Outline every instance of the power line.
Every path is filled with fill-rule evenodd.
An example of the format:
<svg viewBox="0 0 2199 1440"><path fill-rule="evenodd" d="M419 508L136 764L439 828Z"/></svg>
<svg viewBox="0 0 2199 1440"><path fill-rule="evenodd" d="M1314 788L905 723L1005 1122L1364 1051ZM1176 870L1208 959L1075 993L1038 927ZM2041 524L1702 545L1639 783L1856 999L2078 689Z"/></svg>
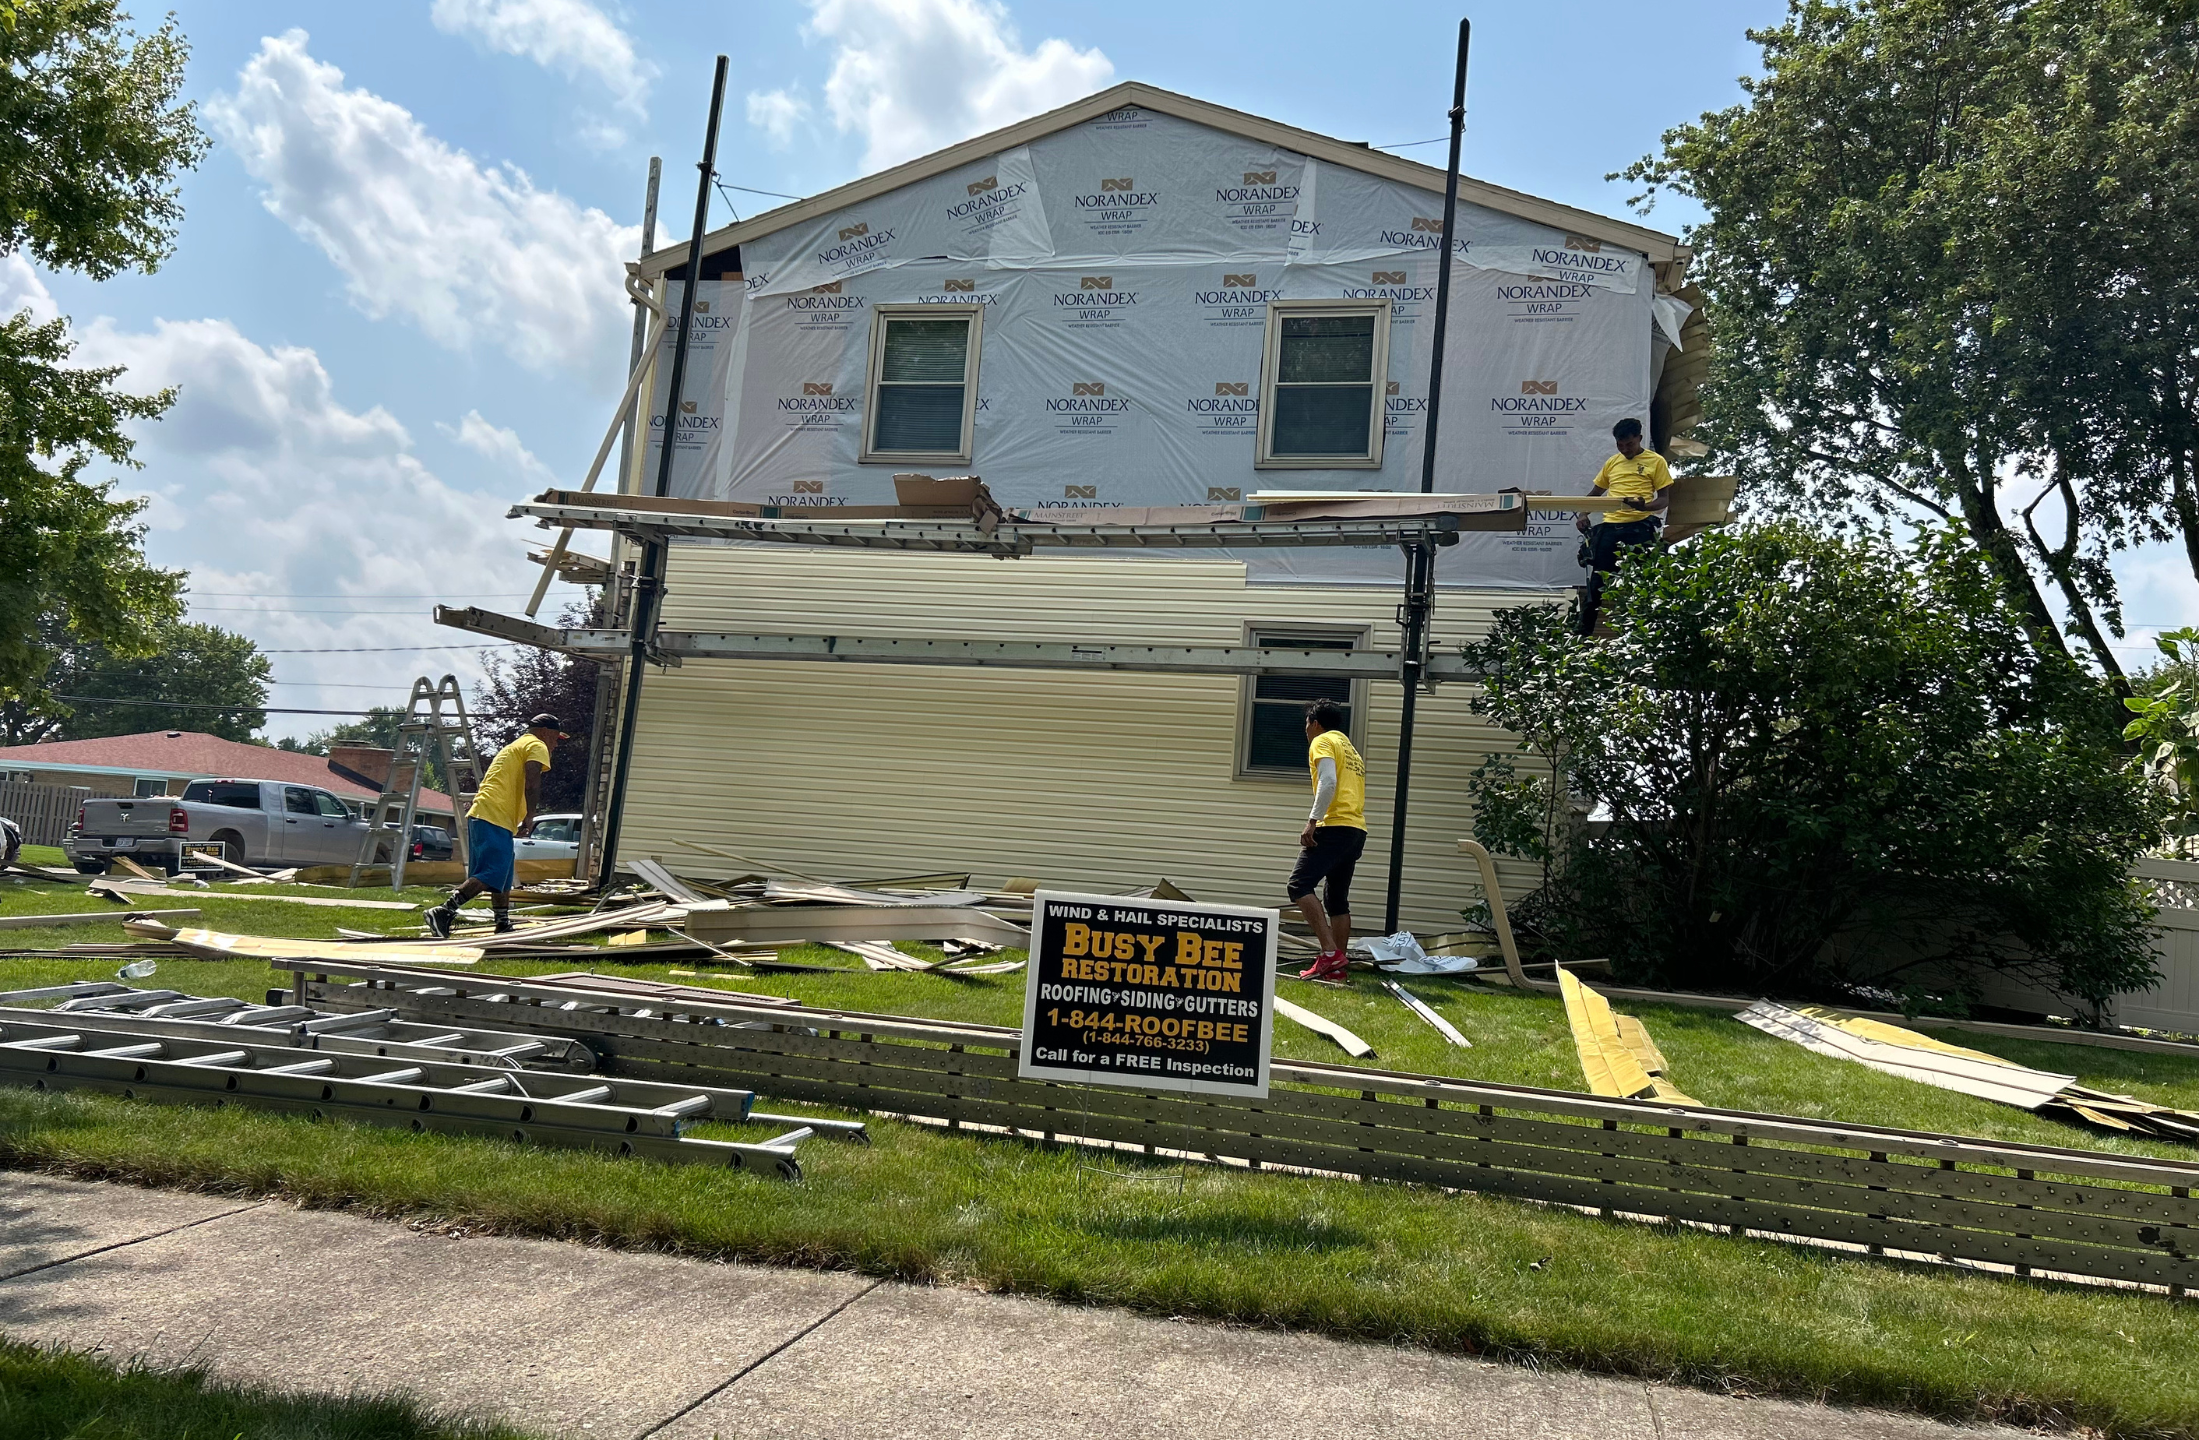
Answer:
<svg viewBox="0 0 2199 1440"><path fill-rule="evenodd" d="M350 710L290 708L248 704L227 705L136 699L125 697L92 697L56 695L51 698L74 704L104 704L191 711L233 713L242 712L375 718L395 711L395 706L366 711ZM474 709L469 714L482 717L514 715L521 712Z"/></svg>
<svg viewBox="0 0 2199 1440"><path fill-rule="evenodd" d="M422 653L446 651L477 651L504 648L531 648L512 642L498 644L427 646L303 648L262 649L259 653L266 655L281 654L346 654L369 653Z"/></svg>
<svg viewBox="0 0 2199 1440"><path fill-rule="evenodd" d="M1390 144L1372 146L1369 148L1385 149L1413 148L1447 142L1450 137L1446 135L1432 139L1414 142L1398 142Z"/></svg>
<svg viewBox="0 0 2199 1440"><path fill-rule="evenodd" d="M444 592L417 595L397 594L361 594L342 592L314 594L289 594L274 592L189 592L191 596L204 596L217 598L294 599L318 599L325 598L369 600L436 599L467 598L514 598L531 594L531 592Z"/></svg>
<svg viewBox="0 0 2199 1440"><path fill-rule="evenodd" d="M734 185L719 181L713 181L721 188L728 188L748 193L792 200L801 200L807 197L776 192L739 185Z"/></svg>
<svg viewBox="0 0 2199 1440"><path fill-rule="evenodd" d="M393 610L303 609L284 607L226 607L192 606L194 613L236 613L274 615L324 615L363 616L420 615L417 609Z"/></svg>

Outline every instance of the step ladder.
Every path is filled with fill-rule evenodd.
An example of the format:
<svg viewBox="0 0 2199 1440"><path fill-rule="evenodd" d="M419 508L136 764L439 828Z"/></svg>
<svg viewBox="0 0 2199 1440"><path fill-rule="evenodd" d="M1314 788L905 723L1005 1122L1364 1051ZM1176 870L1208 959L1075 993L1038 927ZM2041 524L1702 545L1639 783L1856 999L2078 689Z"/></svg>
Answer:
<svg viewBox="0 0 2199 1440"><path fill-rule="evenodd" d="M431 756L438 759L454 805L453 824L454 857L464 865L469 860L463 808L480 786L483 770L456 677L447 674L437 683L423 676L414 681L405 719L399 726L392 763L382 792L367 811L368 828L349 876L349 888L360 888L364 872L387 867L391 889L402 888L418 800Z"/></svg>

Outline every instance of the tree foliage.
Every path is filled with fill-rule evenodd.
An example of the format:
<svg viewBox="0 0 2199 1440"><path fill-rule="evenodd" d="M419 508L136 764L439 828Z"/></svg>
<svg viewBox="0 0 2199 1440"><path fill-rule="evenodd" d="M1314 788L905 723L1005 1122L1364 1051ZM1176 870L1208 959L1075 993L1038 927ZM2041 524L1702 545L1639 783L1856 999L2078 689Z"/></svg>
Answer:
<svg viewBox="0 0 2199 1440"><path fill-rule="evenodd" d="M1636 164L1629 177L1699 199L1710 218L1692 231L1716 346L1699 437L1737 466L1755 511L1834 517L1854 506L1933 524L1950 521L1987 562L2041 652L2064 645L2040 584L2056 592L2091 660L2127 695L2109 638L2122 630L2110 554L2137 541L2181 535L2199 574L2199 501L2193 498L2199 377L2199 38L2189 6L2160 0L1794 0L1784 26L1756 33L1764 65L1743 103L1667 133L1661 155Z"/></svg>
<svg viewBox="0 0 2199 1440"><path fill-rule="evenodd" d="M599 668L594 662L525 647L502 659L492 652L485 663L486 675L475 690L476 730L485 755L517 738L533 715L547 713L557 716L570 737L555 748L550 771L543 777L539 807L542 812L582 811L586 804L586 781Z"/></svg>
<svg viewBox="0 0 2199 1440"><path fill-rule="evenodd" d="M97 643L59 638L55 661L44 677L47 702L36 710L17 702L0 702L0 733L10 745L80 739L172 729L199 731L246 743L264 723L272 665L249 638L209 625L177 622L159 631L151 655L121 656ZM220 710L179 709L183 704L234 707Z"/></svg>
<svg viewBox="0 0 2199 1440"><path fill-rule="evenodd" d="M2127 867L2158 835L2153 789L2124 763L2094 683L2066 661L2039 655L1989 563L1964 541L1940 534L1914 557L1877 540L1826 538L1789 523L1711 535L1629 563L1607 593L1612 639L1582 640L1558 606L1501 611L1490 638L1469 652L1487 674L1481 710L1555 756L1568 793L1610 820L1551 838L1567 850L1544 898L1545 930L1566 956L1609 956L1636 980L1754 992L1829 993L1858 980L1961 998L1985 971L2013 972L2090 1003L2151 978L2150 914L2126 884Z"/></svg>
<svg viewBox="0 0 2199 1440"><path fill-rule="evenodd" d="M0 32L0 256L24 250L41 263L104 278L125 269L151 270L169 253L178 221L177 175L199 160L207 146L188 105L177 102L187 51L171 20L144 37L129 34L113 0L14 0ZM151 567L142 554L141 501L114 498L114 482L86 476L92 464L132 465L127 422L158 417L172 401L172 393L132 397L113 388L120 370L72 368L65 321L37 323L24 312L0 320L0 698L41 708L42 681L62 637L102 645L121 656L151 654L160 628L180 614L181 575Z"/></svg>

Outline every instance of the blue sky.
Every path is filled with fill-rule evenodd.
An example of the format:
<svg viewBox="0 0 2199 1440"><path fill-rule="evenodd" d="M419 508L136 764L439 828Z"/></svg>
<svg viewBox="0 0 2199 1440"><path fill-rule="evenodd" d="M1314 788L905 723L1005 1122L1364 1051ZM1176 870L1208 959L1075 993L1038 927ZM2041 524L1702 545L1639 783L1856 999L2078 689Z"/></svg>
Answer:
<svg viewBox="0 0 2199 1440"><path fill-rule="evenodd" d="M1443 135L1457 12L1426 5L987 4L985 0L649 0L385 0L371 6L174 0L192 55L188 88L217 144L184 188L187 215L176 255L159 273L94 283L0 258L0 302L71 315L89 362L129 365L133 384L179 386L178 407L140 440L147 468L124 486L151 495L149 553L193 572L193 617L242 631L273 651L371 647L369 653L277 654L275 704L346 709L395 700L422 670L474 672L474 652L401 649L468 641L427 621L434 599L516 610L534 575L521 554L538 533L500 518L513 497L584 472L623 376L629 313L618 292L618 262L634 250L648 156L666 159L661 235L685 236L713 56L733 57L718 172L726 184L802 196L1129 78L1144 81L1346 139L1398 146ZM1663 9L1575 0L1559 25L1537 6L1477 15L1465 169L1480 178L1610 214L1625 214L1626 185L1602 177L1656 147L1664 128L1734 101L1757 56L1743 32L1779 19L1781 0L1714 0ZM2199 613L2188 571L2155 553L2123 564L2134 621L2171 623ZM329 720L275 715L269 734L304 734ZM1648 223L1677 231L1692 215L1668 203ZM781 202L733 190L743 216ZM1441 145L1399 151L1440 164ZM720 195L710 223L733 218Z"/></svg>

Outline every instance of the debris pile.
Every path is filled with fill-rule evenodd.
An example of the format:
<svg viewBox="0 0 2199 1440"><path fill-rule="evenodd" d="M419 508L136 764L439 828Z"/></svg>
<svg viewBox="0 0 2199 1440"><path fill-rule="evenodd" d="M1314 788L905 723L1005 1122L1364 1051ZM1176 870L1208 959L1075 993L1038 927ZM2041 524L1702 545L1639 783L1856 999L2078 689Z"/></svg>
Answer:
<svg viewBox="0 0 2199 1440"><path fill-rule="evenodd" d="M2036 1070L1988 1053L1950 1044L1905 1028L1820 1007L1789 1008L1770 1001L1760 1001L1735 1017L1761 1031L1829 1057L1853 1062L1890 1075L2063 1119L2077 1119L2112 1131L2199 1142L2199 1115L2079 1085L2074 1076Z"/></svg>

